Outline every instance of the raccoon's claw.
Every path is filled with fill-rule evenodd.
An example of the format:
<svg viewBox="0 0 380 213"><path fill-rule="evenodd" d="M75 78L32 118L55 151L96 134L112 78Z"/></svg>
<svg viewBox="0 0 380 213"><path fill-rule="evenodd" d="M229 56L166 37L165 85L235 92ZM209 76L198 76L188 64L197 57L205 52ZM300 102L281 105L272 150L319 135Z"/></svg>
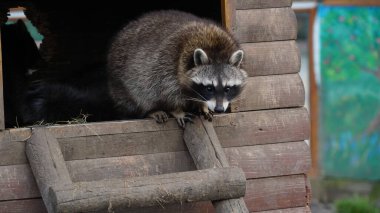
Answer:
<svg viewBox="0 0 380 213"><path fill-rule="evenodd" d="M156 120L157 123L163 123L167 121L169 117L168 117L167 113L166 113L163 111L156 111L158 112L154 112L150 114L149 113L149 117L150 117Z"/></svg>
<svg viewBox="0 0 380 213"><path fill-rule="evenodd" d="M193 118L196 116L190 113L187 113L183 116L185 117L178 117L177 120L178 123L181 128L185 128L186 121L187 122L194 123Z"/></svg>
<svg viewBox="0 0 380 213"><path fill-rule="evenodd" d="M213 112L211 111L206 112L202 113L204 114L204 118L209 121L211 122L213 118Z"/></svg>

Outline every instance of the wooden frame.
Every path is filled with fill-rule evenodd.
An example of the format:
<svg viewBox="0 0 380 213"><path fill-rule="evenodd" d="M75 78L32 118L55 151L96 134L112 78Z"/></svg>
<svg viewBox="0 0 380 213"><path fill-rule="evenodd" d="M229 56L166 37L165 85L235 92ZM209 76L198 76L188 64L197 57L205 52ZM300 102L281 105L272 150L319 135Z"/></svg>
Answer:
<svg viewBox="0 0 380 213"><path fill-rule="evenodd" d="M380 5L380 1L378 0L323 0L323 3L327 5L347 5L364 6L378 6Z"/></svg>
<svg viewBox="0 0 380 213"><path fill-rule="evenodd" d="M315 1L310 1L316 4L309 4L310 8L304 8L300 9L294 8L295 13L305 13L309 14L308 41L308 49L309 65L308 63L309 69L309 76L310 106L310 123L311 127L310 142L312 164L310 172L309 171L310 176L314 177L319 174L319 145L318 136L319 128L318 130L319 120L319 97L318 92L319 94L318 86L316 80L314 66L314 49L313 45L314 35L314 24L317 10L316 3Z"/></svg>

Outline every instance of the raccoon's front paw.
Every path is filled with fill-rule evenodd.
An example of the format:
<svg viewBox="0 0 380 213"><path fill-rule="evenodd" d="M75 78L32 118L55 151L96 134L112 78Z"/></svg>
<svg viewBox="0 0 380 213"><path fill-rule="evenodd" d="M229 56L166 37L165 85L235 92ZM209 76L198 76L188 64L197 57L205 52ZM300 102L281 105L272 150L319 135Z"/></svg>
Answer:
<svg viewBox="0 0 380 213"><path fill-rule="evenodd" d="M156 120L157 123L163 123L167 121L169 117L168 116L166 112L162 111L159 111L151 113L147 116L150 117Z"/></svg>
<svg viewBox="0 0 380 213"><path fill-rule="evenodd" d="M202 113L205 119L211 122L213 118L213 112L211 111L207 108L205 109L203 109Z"/></svg>
<svg viewBox="0 0 380 213"><path fill-rule="evenodd" d="M190 122L193 123L193 120L192 119L196 116L190 113L186 113L181 111L182 112L174 111L176 112L171 112L172 115L176 118L177 122L181 128L185 128L185 124L186 122Z"/></svg>

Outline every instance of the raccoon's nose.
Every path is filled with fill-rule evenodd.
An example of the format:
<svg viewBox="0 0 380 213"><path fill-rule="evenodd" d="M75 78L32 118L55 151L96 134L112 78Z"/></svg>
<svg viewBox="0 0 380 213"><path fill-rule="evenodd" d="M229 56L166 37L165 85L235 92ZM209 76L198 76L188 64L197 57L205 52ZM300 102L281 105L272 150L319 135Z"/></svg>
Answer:
<svg viewBox="0 0 380 213"><path fill-rule="evenodd" d="M224 107L222 106L216 106L214 110L216 113L220 113L224 112Z"/></svg>

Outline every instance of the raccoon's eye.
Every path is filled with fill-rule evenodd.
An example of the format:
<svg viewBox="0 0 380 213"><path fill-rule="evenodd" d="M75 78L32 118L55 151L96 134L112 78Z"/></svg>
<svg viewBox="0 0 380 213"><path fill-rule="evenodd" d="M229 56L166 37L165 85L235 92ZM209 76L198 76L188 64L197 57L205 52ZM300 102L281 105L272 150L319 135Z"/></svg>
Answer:
<svg viewBox="0 0 380 213"><path fill-rule="evenodd" d="M225 87L224 90L225 93L229 93L230 91L230 87Z"/></svg>
<svg viewBox="0 0 380 213"><path fill-rule="evenodd" d="M214 89L215 88L211 86L207 86L206 89L208 92L212 92Z"/></svg>

